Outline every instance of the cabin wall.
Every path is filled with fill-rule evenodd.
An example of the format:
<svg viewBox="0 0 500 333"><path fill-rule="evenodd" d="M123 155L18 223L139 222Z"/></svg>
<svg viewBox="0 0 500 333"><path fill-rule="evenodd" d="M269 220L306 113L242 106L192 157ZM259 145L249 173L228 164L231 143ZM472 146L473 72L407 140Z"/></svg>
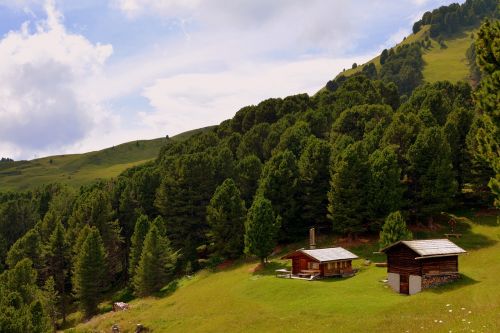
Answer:
<svg viewBox="0 0 500 333"><path fill-rule="evenodd" d="M422 259L420 259L422 267L422 274L453 273L458 272L458 256L454 255L456 256L441 257Z"/></svg>
<svg viewBox="0 0 500 333"><path fill-rule="evenodd" d="M325 276L331 276L340 275L347 272L352 272L352 261L350 260L345 260L343 261L339 261L324 263L320 265L324 268L322 268L322 275Z"/></svg>
<svg viewBox="0 0 500 333"><path fill-rule="evenodd" d="M299 253L291 258L292 260L292 274L296 275L300 273L303 270L311 269L311 267L312 263L316 263L307 256Z"/></svg>
<svg viewBox="0 0 500 333"><path fill-rule="evenodd" d="M387 256L387 261L388 273L394 273L404 275L422 275L421 262L414 259L419 256L417 253L402 244L401 244L390 249L386 252Z"/></svg>

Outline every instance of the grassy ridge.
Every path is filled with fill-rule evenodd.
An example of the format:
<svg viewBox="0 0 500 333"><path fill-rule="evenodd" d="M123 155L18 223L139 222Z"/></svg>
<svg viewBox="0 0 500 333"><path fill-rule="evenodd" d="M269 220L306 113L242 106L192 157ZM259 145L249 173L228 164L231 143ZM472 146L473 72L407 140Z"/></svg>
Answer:
<svg viewBox="0 0 500 333"><path fill-rule="evenodd" d="M470 71L468 62L466 56L466 52L473 40L471 36L474 30L470 29L455 35L444 37L444 42L447 47L441 48L436 40L431 39L431 47L427 49L423 49L423 54L424 66L423 71L424 81L432 83L438 81L447 80L454 83L463 80L468 80L470 76ZM419 42L424 40L429 30L429 26L425 26L416 34L412 34L400 43L394 47L415 42ZM374 63L378 72L381 68L379 55L365 64L361 65L354 69L349 69L337 75L350 76L362 70L367 64Z"/></svg>
<svg viewBox="0 0 500 333"><path fill-rule="evenodd" d="M160 149L165 143L165 138L133 141L98 151L81 154L51 156L28 161L20 161L0 163L0 190L27 190L45 184L56 182L67 184L76 187L90 183L98 179L108 179L116 176L126 169L152 160L156 158ZM199 132L212 127L208 127L182 133L170 139L182 141Z"/></svg>
<svg viewBox="0 0 500 333"><path fill-rule="evenodd" d="M453 331L498 332L500 328L500 318L497 313L500 306L500 290L497 277L500 273L500 228L495 217L484 217L459 223L458 228L464 235L457 243L469 250L469 254L460 257L460 270L464 276L461 281L436 289L431 289L410 297L396 294L380 281L386 277L386 269L363 265L360 259L354 265L360 267L360 271L354 278L325 280L314 282L274 278L274 269L289 264L276 259L266 270L253 273L256 263L245 263L216 273L202 272L190 279L182 279L177 290L172 295L161 298L149 298L132 301L130 310L125 312L109 313L94 318L69 332L105 332L116 322L124 332L132 332L135 323L142 323L156 332L379 332L423 332L446 332ZM430 233L423 231L417 232L417 236L442 237L442 231ZM364 250L373 248L371 243Z"/></svg>

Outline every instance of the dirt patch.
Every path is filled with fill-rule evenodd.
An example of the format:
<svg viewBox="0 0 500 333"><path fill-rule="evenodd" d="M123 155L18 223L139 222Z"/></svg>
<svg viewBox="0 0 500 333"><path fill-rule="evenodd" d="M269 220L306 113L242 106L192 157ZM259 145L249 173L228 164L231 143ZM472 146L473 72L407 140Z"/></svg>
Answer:
<svg viewBox="0 0 500 333"><path fill-rule="evenodd" d="M478 217L487 216L497 216L500 214L500 210L493 208L484 208L482 209L481 209L476 212L475 212L474 216Z"/></svg>
<svg viewBox="0 0 500 333"><path fill-rule="evenodd" d="M219 270L223 270L230 267L234 264L234 260L225 260L225 261L218 265L217 268Z"/></svg>
<svg viewBox="0 0 500 333"><path fill-rule="evenodd" d="M264 267L263 266L261 263L259 263L254 266L250 267L249 272L252 273L253 273L263 270Z"/></svg>

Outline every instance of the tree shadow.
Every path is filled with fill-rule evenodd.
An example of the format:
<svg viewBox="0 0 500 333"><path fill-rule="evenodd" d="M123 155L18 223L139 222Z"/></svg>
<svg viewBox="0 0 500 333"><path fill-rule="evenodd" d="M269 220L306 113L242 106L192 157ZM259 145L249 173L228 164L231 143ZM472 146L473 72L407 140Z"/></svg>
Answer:
<svg viewBox="0 0 500 333"><path fill-rule="evenodd" d="M265 276L276 275L276 270L279 269L284 269L291 270L291 266L288 264L283 263L275 261L270 261L264 265L260 264L259 265L256 270L251 274L254 275L263 275Z"/></svg>
<svg viewBox="0 0 500 333"><path fill-rule="evenodd" d="M178 289L179 285L178 280L174 280L172 281L155 294L156 297L161 298L166 297L172 294Z"/></svg>
<svg viewBox="0 0 500 333"><path fill-rule="evenodd" d="M475 280L468 276L463 274L460 274L460 279L445 284L430 288L424 290L434 293L439 294L440 294L468 286L473 285L480 282L480 281Z"/></svg>

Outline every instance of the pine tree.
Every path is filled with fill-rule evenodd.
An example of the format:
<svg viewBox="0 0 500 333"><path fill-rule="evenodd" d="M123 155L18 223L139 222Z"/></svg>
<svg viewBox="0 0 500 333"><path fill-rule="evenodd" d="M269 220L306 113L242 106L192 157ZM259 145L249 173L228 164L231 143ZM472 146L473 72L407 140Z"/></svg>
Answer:
<svg viewBox="0 0 500 333"><path fill-rule="evenodd" d="M432 215L447 210L450 206L456 193L457 186L452 165L450 148L442 129L435 127L425 129L419 133L415 142L410 148L408 152L409 168L411 180L410 192L413 208L418 217L428 217L431 224L432 220Z"/></svg>
<svg viewBox="0 0 500 333"><path fill-rule="evenodd" d="M177 259L177 254L171 250L169 240L161 236L156 226L152 225L145 239L138 267L137 267L133 281L135 293L139 296L147 296L159 290L168 282Z"/></svg>
<svg viewBox="0 0 500 333"><path fill-rule="evenodd" d="M69 247L66 241L64 228L60 222L57 222L53 231L49 239L49 242L45 251L45 264L48 274L53 280L55 284L55 289L60 296L59 299L58 306L64 323L66 318L66 309L67 305L66 300L66 280L68 275L69 261Z"/></svg>
<svg viewBox="0 0 500 333"><path fill-rule="evenodd" d="M143 247L144 241L148 232L150 225L149 218L145 215L140 215L135 224L134 231L131 240L131 246L129 258L129 277L133 280L137 266L139 263Z"/></svg>
<svg viewBox="0 0 500 333"><path fill-rule="evenodd" d="M370 177L368 191L368 203L370 219L375 220L383 219L391 212L398 210L403 205L403 188L400 181L401 173L401 169L398 164L397 156L392 146L377 150L369 156L370 172Z"/></svg>
<svg viewBox="0 0 500 333"><path fill-rule="evenodd" d="M233 180L229 177L217 188L207 208L207 221L210 228L209 234L209 238L213 245L214 255L226 258L235 258L241 255L244 246L243 242L244 230L244 220L246 212L244 201L240 198L240 192Z"/></svg>
<svg viewBox="0 0 500 333"><path fill-rule="evenodd" d="M380 238L379 242L381 249L396 242L402 240L411 240L413 236L411 232L407 227L404 219L402 215L399 210L388 215L386 219L381 232L380 233Z"/></svg>
<svg viewBox="0 0 500 333"><path fill-rule="evenodd" d="M97 313L97 307L101 298L101 294L105 287L105 279L107 271L106 266L106 254L103 242L99 232L96 228L92 228L84 242L76 259L73 277L73 283L74 293L83 312L85 317L88 318Z"/></svg>
<svg viewBox="0 0 500 333"><path fill-rule="evenodd" d="M477 62L483 74L479 89L477 89L475 97L478 108L482 114L483 120L485 125L478 133L476 137L479 149L478 154L488 161L495 173L495 177L491 178L488 185L496 197L495 205L500 208L500 145L498 141L500 137L500 100L499 96L500 86L500 50L498 41L500 40L500 21L496 20L494 21L486 21L481 27L477 35L476 46L476 56Z"/></svg>
<svg viewBox="0 0 500 333"><path fill-rule="evenodd" d="M287 240L296 239L303 236L307 229L305 222L301 220L298 211L297 199L298 191L298 170L296 158L291 151L286 150L275 155L265 164L261 177L257 193L270 200L273 206L274 212L282 217L283 224L281 227L280 240Z"/></svg>
<svg viewBox="0 0 500 333"><path fill-rule="evenodd" d="M261 261L262 264L264 264L276 245L276 238L281 222L281 218L275 218L271 202L263 197L262 195L257 195L251 207L248 212L245 224L245 253L257 256Z"/></svg>
<svg viewBox="0 0 500 333"><path fill-rule="evenodd" d="M6 262L11 268L15 266L18 262L25 258L31 259L35 269L40 270L42 266L42 249L40 235L36 229L31 229L22 237L15 242L7 254Z"/></svg>
<svg viewBox="0 0 500 333"><path fill-rule="evenodd" d="M368 212L366 197L369 181L369 168L367 155L361 141L348 146L342 154L339 160L332 165L330 189L328 196L329 201L328 210L328 216L333 223L333 227L334 231L354 237L360 232L365 231Z"/></svg>

